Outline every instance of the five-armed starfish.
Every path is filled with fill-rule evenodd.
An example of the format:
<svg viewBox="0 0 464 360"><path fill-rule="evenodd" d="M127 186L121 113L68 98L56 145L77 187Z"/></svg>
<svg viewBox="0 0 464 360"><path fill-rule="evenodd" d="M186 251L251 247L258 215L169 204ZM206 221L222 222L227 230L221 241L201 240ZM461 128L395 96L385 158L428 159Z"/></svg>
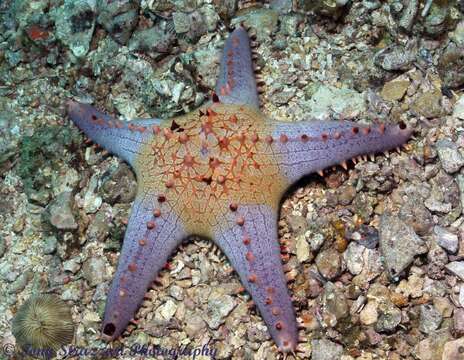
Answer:
<svg viewBox="0 0 464 360"><path fill-rule="evenodd" d="M243 28L237 27L225 44L214 101L189 114L168 120L151 119L122 122L100 112L90 106L71 101L67 104L72 121L95 142L128 162L134 168L138 181L138 190L126 232L118 266L107 301L103 325L103 337L110 341L118 337L124 330L139 307L147 290L172 253L185 237L195 235L210 238L222 249L237 272L245 288L251 295L280 351L289 352L295 350L298 340L296 319L281 261L281 255L278 241L277 218L281 198L290 185L307 174L338 164L346 166L346 160L365 154L372 154L395 148L407 141L412 132L403 124L369 127L346 121L306 121L287 123L270 120L260 112L248 35Z"/></svg>

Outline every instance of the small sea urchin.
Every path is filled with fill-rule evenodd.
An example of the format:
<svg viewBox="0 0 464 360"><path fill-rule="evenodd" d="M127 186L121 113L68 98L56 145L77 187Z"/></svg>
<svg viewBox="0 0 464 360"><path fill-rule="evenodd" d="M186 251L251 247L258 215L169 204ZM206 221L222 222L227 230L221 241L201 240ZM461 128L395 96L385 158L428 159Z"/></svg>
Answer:
<svg viewBox="0 0 464 360"><path fill-rule="evenodd" d="M27 353L53 353L58 350L61 346L69 344L73 340L74 332L74 326L69 307L60 299L54 295L45 294L32 297L23 304L17 312L12 325L12 332L16 339L18 345Z"/></svg>

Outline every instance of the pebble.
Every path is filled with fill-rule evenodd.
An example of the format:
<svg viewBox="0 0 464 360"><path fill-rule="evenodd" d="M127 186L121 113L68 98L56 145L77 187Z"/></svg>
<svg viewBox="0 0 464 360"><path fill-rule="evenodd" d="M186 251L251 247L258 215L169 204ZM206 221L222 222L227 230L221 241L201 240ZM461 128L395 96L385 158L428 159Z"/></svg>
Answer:
<svg viewBox="0 0 464 360"><path fill-rule="evenodd" d="M428 35L433 36L437 36L441 34L446 31L449 23L451 24L449 17L449 8L448 4L440 4L434 1L431 6L428 14L425 18L424 25L424 32Z"/></svg>
<svg viewBox="0 0 464 360"><path fill-rule="evenodd" d="M461 204L461 206L464 210L464 175L459 175L456 177L456 181L459 189Z"/></svg>
<svg viewBox="0 0 464 360"><path fill-rule="evenodd" d="M448 318L452 316L454 307L450 301L447 297L435 297L433 300L433 304L434 306L444 318Z"/></svg>
<svg viewBox="0 0 464 360"><path fill-rule="evenodd" d="M8 282L12 282L17 279L19 275L19 271L13 268L13 264L7 262L4 262L0 263L0 279L1 279Z"/></svg>
<svg viewBox="0 0 464 360"><path fill-rule="evenodd" d="M236 17L232 20L232 24L235 25L243 22L245 26L253 28L256 32L257 37L258 41L262 41L269 38L271 34L275 32L277 28L279 17L278 12L272 9L251 7L241 11L239 16Z"/></svg>
<svg viewBox="0 0 464 360"><path fill-rule="evenodd" d="M179 301L181 301L184 299L183 290L180 286L174 284L170 286L169 291L170 296Z"/></svg>
<svg viewBox="0 0 464 360"><path fill-rule="evenodd" d="M362 271L363 267L363 254L365 247L355 242L350 242L346 250L343 255L348 269L352 275L358 275Z"/></svg>
<svg viewBox="0 0 464 360"><path fill-rule="evenodd" d="M464 261L456 261L448 263L446 266L445 266L448 271L454 275L459 277L463 282L464 280Z"/></svg>
<svg viewBox="0 0 464 360"><path fill-rule="evenodd" d="M177 309L177 305L176 304L173 300L169 299L162 305L156 310L162 317L165 321L169 321L175 313Z"/></svg>
<svg viewBox="0 0 464 360"><path fill-rule="evenodd" d="M98 14L97 22L102 25L115 40L121 44L126 44L137 24L138 20L138 16L139 2L132 0L119 0L115 1L111 0L98 1L99 16Z"/></svg>
<svg viewBox="0 0 464 360"><path fill-rule="evenodd" d="M407 280L405 279L401 280L401 281L397 287L397 291L398 291L406 297L417 298L421 297L423 294L424 278L415 273L414 273L409 276Z"/></svg>
<svg viewBox="0 0 464 360"><path fill-rule="evenodd" d="M445 343L443 350L442 360L461 360L463 359L464 349L464 337L460 337L462 338Z"/></svg>
<svg viewBox="0 0 464 360"><path fill-rule="evenodd" d="M86 232L86 236L81 240L81 244L88 240L89 242L93 241L102 242L108 237L112 228L112 212L109 205L104 202L102 206L98 211L91 221L88 227ZM105 245L109 245L108 241Z"/></svg>
<svg viewBox="0 0 464 360"><path fill-rule="evenodd" d="M439 90L429 91L418 95L413 102L411 106L411 110L417 114L421 115L427 118L431 118L440 117L443 113L443 108L441 104L441 98L442 96Z"/></svg>
<svg viewBox="0 0 464 360"><path fill-rule="evenodd" d="M129 203L133 201L136 194L137 184L133 173L127 164L120 162L116 167L112 167L107 171L108 175L106 175L101 179L102 183L99 191L104 201L112 205L116 203Z"/></svg>
<svg viewBox="0 0 464 360"><path fill-rule="evenodd" d="M430 230L433 225L433 221L432 216L430 212L423 203L423 199L419 196L412 195L408 196L401 208L399 213L399 217L407 224L411 226L418 235L424 235L428 234Z"/></svg>
<svg viewBox="0 0 464 360"><path fill-rule="evenodd" d="M6 251L6 242L5 238L1 235L0 236L0 258L2 258Z"/></svg>
<svg viewBox="0 0 464 360"><path fill-rule="evenodd" d="M105 257L91 257L84 262L82 270L83 276L91 287L95 287L106 280L108 278L106 269L108 268L108 264Z"/></svg>
<svg viewBox="0 0 464 360"><path fill-rule="evenodd" d="M450 253L453 254L458 250L459 240L457 235L456 235L444 228L439 226L435 226L434 228L434 232L436 236L437 242L439 245Z"/></svg>
<svg viewBox="0 0 464 360"><path fill-rule="evenodd" d="M412 228L401 221L398 217L385 213L381 218L379 230L380 241L380 250L384 260L385 265L391 277L396 277L410 265L414 259L415 256L427 252L427 248L421 238L416 234Z"/></svg>
<svg viewBox="0 0 464 360"><path fill-rule="evenodd" d="M464 21L461 20L456 26L456 27L453 31L449 33L449 37L457 46L462 47L464 46Z"/></svg>
<svg viewBox="0 0 464 360"><path fill-rule="evenodd" d="M384 84L380 94L383 99L389 101L397 101L402 99L406 92L410 84L410 80L394 80Z"/></svg>
<svg viewBox="0 0 464 360"><path fill-rule="evenodd" d="M130 39L128 44L128 48L132 51L145 51L150 53L155 52L159 54L168 53L172 47L175 40L175 37L173 33L165 30L158 26L156 26L146 29L136 30Z"/></svg>
<svg viewBox="0 0 464 360"><path fill-rule="evenodd" d="M464 164L464 158L461 153L458 149L457 144L447 139L444 139L437 141L436 146L439 158L440 158L441 164L443 168L447 173L452 174L460 170L460 169Z"/></svg>
<svg viewBox="0 0 464 360"><path fill-rule="evenodd" d="M378 318L378 302L376 301L369 301L360 313L360 322L364 325L371 325L377 322Z"/></svg>
<svg viewBox="0 0 464 360"><path fill-rule="evenodd" d="M417 343L413 351L414 358L421 360L449 360L449 359L442 357L443 349L444 344L450 339L449 329L437 330L433 335L432 335Z"/></svg>
<svg viewBox="0 0 464 360"><path fill-rule="evenodd" d="M337 198L339 203L344 206L350 205L356 195L356 189L354 186L350 185L345 185L347 186L341 186L337 191Z"/></svg>
<svg viewBox="0 0 464 360"><path fill-rule="evenodd" d="M344 119L351 119L362 113L366 110L366 103L364 95L348 88L341 88L341 89L331 86L320 85L309 101L309 106L310 108L308 116L309 117L321 120L327 119L335 114L343 114Z"/></svg>
<svg viewBox="0 0 464 360"><path fill-rule="evenodd" d="M388 71L404 70L408 70L416 59L416 49L407 48L399 45L395 45L382 49L375 54L374 59L375 64Z"/></svg>
<svg viewBox="0 0 464 360"><path fill-rule="evenodd" d="M463 118L464 120L464 96L460 96L456 103L455 103L453 112L453 116L458 118L462 120Z"/></svg>
<svg viewBox="0 0 464 360"><path fill-rule="evenodd" d="M315 252L319 250L324 243L325 241L324 235L320 233L317 233L310 237L309 242L311 250Z"/></svg>
<svg viewBox="0 0 464 360"><path fill-rule="evenodd" d="M190 338L193 338L206 329L206 324L202 317L200 315L194 314L190 316L188 316L188 322L187 320L186 325L183 329Z"/></svg>
<svg viewBox="0 0 464 360"><path fill-rule="evenodd" d="M98 185L98 180L99 182L98 176L94 175L91 178L88 184L87 189L84 195L83 203L83 207L84 211L88 214L92 214L98 211L98 210L102 204L102 199L96 192Z"/></svg>
<svg viewBox="0 0 464 360"><path fill-rule="evenodd" d="M44 239L43 248L44 254L48 254L47 255L51 254L55 252L57 248L58 242L57 238L54 236L48 236Z"/></svg>
<svg viewBox="0 0 464 360"><path fill-rule="evenodd" d="M459 304L462 306L460 307L464 307L464 284L461 284L459 292Z"/></svg>
<svg viewBox="0 0 464 360"><path fill-rule="evenodd" d="M73 54L78 58L83 57L87 54L90 48L90 42L94 32L96 17L96 2L93 0L65 0L63 5L52 10L52 16L55 21L56 31L55 33L57 38L70 48Z"/></svg>
<svg viewBox="0 0 464 360"><path fill-rule="evenodd" d="M25 271L19 276L16 279L8 288L8 293L12 294L16 294L19 293L24 290L28 283L32 280L34 276L34 272L32 270L28 269Z"/></svg>
<svg viewBox="0 0 464 360"><path fill-rule="evenodd" d="M68 271L74 274L78 272L81 267L81 260L79 257L75 257L73 258L68 260L64 262L63 263L63 269L64 271Z"/></svg>
<svg viewBox="0 0 464 360"><path fill-rule="evenodd" d="M322 315L323 321L323 325L329 327L335 327L339 320L345 318L349 313L349 307L344 293L344 289L335 285L335 284L331 282L327 282L324 286L324 291L321 298Z"/></svg>
<svg viewBox="0 0 464 360"><path fill-rule="evenodd" d="M464 60L462 57L462 48L457 46L453 43L450 43L446 49L442 54L439 60L437 68L444 85L451 88L456 88L461 86L464 82L464 75L462 71L462 67L464 66Z"/></svg>
<svg viewBox="0 0 464 360"><path fill-rule="evenodd" d="M419 330L427 334L431 334L438 329L443 319L442 315L440 313L433 305L429 304L425 304L420 306Z"/></svg>
<svg viewBox="0 0 464 360"><path fill-rule="evenodd" d="M335 278L340 274L341 268L341 257L339 252L333 248L329 248L320 252L315 259L316 265L320 274L327 280L331 280Z"/></svg>
<svg viewBox="0 0 464 360"><path fill-rule="evenodd" d="M390 332L394 331L401 321L402 316L401 314L401 310L399 309L389 301L384 302L386 303L381 303L378 308L379 316L378 320L375 325L375 330L378 332Z"/></svg>
<svg viewBox="0 0 464 360"><path fill-rule="evenodd" d="M330 360L339 359L343 353L343 349L342 345L336 343L326 339L316 339L311 341L312 349L312 355L311 360Z"/></svg>
<svg viewBox="0 0 464 360"><path fill-rule="evenodd" d="M231 296L221 293L223 292L216 287L211 293L208 299L206 321L211 329L217 329L220 325L224 323L226 316L233 310L236 305L234 300Z"/></svg>
<svg viewBox="0 0 464 360"><path fill-rule="evenodd" d="M53 200L48 205L44 214L46 218L50 223L54 227L58 230L74 230L78 228L78 225L76 221L72 210L74 203L74 198L71 192L67 191L60 194Z"/></svg>
<svg viewBox="0 0 464 360"><path fill-rule="evenodd" d="M301 235L297 237L296 238L296 254L297 258L300 263L304 262L310 259L310 248L305 236L306 235Z"/></svg>
<svg viewBox="0 0 464 360"><path fill-rule="evenodd" d="M464 335L464 309L462 308L457 308L459 309L455 309L453 319L453 329L455 336L460 337Z"/></svg>

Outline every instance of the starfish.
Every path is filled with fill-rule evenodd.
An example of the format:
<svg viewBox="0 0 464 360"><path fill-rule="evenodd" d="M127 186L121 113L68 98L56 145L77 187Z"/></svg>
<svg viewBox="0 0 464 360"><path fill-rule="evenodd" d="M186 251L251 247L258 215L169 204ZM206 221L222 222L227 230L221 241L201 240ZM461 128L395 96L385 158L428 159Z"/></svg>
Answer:
<svg viewBox="0 0 464 360"><path fill-rule="evenodd" d="M238 274L244 287L250 294L280 351L284 353L294 352L298 344L297 323L282 264L277 225L280 201L289 187L305 175L336 165L346 166L347 160L396 148L408 140L412 132L405 124L378 124L374 126L364 126L348 121L315 121L307 120L290 123L271 120L260 111L249 35L243 27L238 26L226 40L220 66L220 73L213 101L188 114L171 119L148 119L123 122L101 112L91 106L69 100L67 106L69 115L73 122L92 140L130 164L136 173L138 188L127 227L118 265L108 296L102 328L102 337L109 342L120 336L136 313L148 289L173 252L185 238L194 235L212 239L225 254Z"/></svg>

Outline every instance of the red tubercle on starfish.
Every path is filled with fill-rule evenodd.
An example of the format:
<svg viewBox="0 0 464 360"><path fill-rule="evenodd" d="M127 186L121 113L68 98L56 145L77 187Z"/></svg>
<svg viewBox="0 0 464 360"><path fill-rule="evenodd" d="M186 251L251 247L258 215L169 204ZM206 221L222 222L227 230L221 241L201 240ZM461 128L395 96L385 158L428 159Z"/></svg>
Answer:
<svg viewBox="0 0 464 360"><path fill-rule="evenodd" d="M233 36L232 39L232 44L234 47L238 47L240 45L240 41L238 37L237 36Z"/></svg>
<svg viewBox="0 0 464 360"><path fill-rule="evenodd" d="M129 263L128 270L131 272L135 272L137 269L137 265L135 263L131 263L130 265Z"/></svg>
<svg viewBox="0 0 464 360"><path fill-rule="evenodd" d="M251 274L248 279L250 281L248 282L255 283L257 282L257 276L255 274Z"/></svg>
<svg viewBox="0 0 464 360"><path fill-rule="evenodd" d="M151 230L155 228L156 226L155 222L151 220L149 221L148 221L146 225L147 225L147 229Z"/></svg>
<svg viewBox="0 0 464 360"><path fill-rule="evenodd" d="M250 251L248 251L245 256L247 261L250 262L252 262L255 258L252 252Z"/></svg>
<svg viewBox="0 0 464 360"><path fill-rule="evenodd" d="M288 141L288 136L284 134L281 134L279 139L281 143L287 143Z"/></svg>
<svg viewBox="0 0 464 360"><path fill-rule="evenodd" d="M183 133L181 133L178 138L180 143L184 144L188 142L189 138L187 134Z"/></svg>
<svg viewBox="0 0 464 360"><path fill-rule="evenodd" d="M280 314L281 312L279 308L278 307L274 307L272 310L272 314L275 316L281 315Z"/></svg>
<svg viewBox="0 0 464 360"><path fill-rule="evenodd" d="M236 224L240 226L243 226L245 222L245 220L243 216L239 216L236 220Z"/></svg>
<svg viewBox="0 0 464 360"><path fill-rule="evenodd" d="M138 243L139 243L140 246L145 246L147 244L147 240L145 239L140 239Z"/></svg>
<svg viewBox="0 0 464 360"><path fill-rule="evenodd" d="M153 133L156 135L157 135L161 132L161 128L157 125L154 125L152 128Z"/></svg>
<svg viewBox="0 0 464 360"><path fill-rule="evenodd" d="M153 216L155 217L159 217L161 216L161 212L160 209L154 209L153 212Z"/></svg>
<svg viewBox="0 0 464 360"><path fill-rule="evenodd" d="M219 103L220 101L218 95L217 96L216 91L215 93L213 90L212 95L211 97L213 102L215 103Z"/></svg>
<svg viewBox="0 0 464 360"><path fill-rule="evenodd" d="M166 140L171 140L174 136L173 132L169 129L168 128L164 128L163 130L163 134Z"/></svg>
<svg viewBox="0 0 464 360"><path fill-rule="evenodd" d="M251 239L249 237L245 236L243 240L243 244L247 246L250 245L251 241Z"/></svg>
<svg viewBox="0 0 464 360"><path fill-rule="evenodd" d="M283 328L284 327L282 322L281 321L277 321L279 322L276 322L275 326L277 330L282 330Z"/></svg>

